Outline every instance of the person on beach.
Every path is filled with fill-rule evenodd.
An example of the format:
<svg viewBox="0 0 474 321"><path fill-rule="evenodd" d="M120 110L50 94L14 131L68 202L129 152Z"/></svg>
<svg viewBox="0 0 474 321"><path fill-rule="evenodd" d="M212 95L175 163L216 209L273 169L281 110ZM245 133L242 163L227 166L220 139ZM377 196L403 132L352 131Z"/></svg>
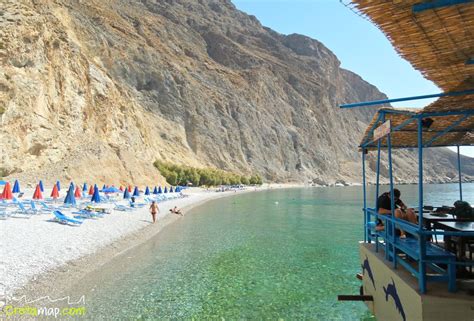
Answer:
<svg viewBox="0 0 474 321"><path fill-rule="evenodd" d="M178 207L176 206L172 209L170 209L170 213L171 212L175 214L179 214L178 215L184 216L180 209L176 208Z"/></svg>
<svg viewBox="0 0 474 321"><path fill-rule="evenodd" d="M405 220L413 224L417 224L417 219L414 210L411 208L407 208L407 207L400 198L401 193L398 189L394 189L394 199L395 211L394 213L396 218ZM391 215L391 205L390 192L385 192L378 197L377 202L377 210L378 214L387 215ZM380 231L384 229L384 225L381 219L378 219L376 230ZM400 238L406 238L406 233L402 230L400 230Z"/></svg>
<svg viewBox="0 0 474 321"><path fill-rule="evenodd" d="M152 216L153 223L157 222L156 221L156 216L159 211L159 209L157 203L154 201L152 201L152 204L150 206L150 212Z"/></svg>

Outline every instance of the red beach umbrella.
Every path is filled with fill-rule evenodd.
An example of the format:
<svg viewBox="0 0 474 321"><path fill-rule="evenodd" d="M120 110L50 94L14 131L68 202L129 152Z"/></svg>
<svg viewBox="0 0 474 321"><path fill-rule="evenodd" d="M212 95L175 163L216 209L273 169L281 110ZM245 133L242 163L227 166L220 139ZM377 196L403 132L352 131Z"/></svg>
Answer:
<svg viewBox="0 0 474 321"><path fill-rule="evenodd" d="M37 185L35 191L33 195L33 199L43 199L43 198L40 187L41 186ZM56 184L55 187L57 188Z"/></svg>
<svg viewBox="0 0 474 321"><path fill-rule="evenodd" d="M132 192L131 186L129 184L128 189L129 193Z"/></svg>
<svg viewBox="0 0 474 321"><path fill-rule="evenodd" d="M94 189L92 185L91 185L88 192L88 195L93 195L94 193Z"/></svg>
<svg viewBox="0 0 474 321"><path fill-rule="evenodd" d="M123 192L124 190L123 186L120 186L119 190Z"/></svg>
<svg viewBox="0 0 474 321"><path fill-rule="evenodd" d="M80 188L78 187L80 186L76 186L75 192L74 195L76 198L80 198L82 197L82 193Z"/></svg>
<svg viewBox="0 0 474 321"><path fill-rule="evenodd" d="M57 184L54 184L53 187L53 189L51 193L51 197L54 199L60 198L59 197L59 193L58 189ZM35 192L36 194L36 191Z"/></svg>
<svg viewBox="0 0 474 321"><path fill-rule="evenodd" d="M13 195L11 189L10 183L8 182L7 182L4 188L2 195L2 199L6 199L10 200L13 199Z"/></svg>

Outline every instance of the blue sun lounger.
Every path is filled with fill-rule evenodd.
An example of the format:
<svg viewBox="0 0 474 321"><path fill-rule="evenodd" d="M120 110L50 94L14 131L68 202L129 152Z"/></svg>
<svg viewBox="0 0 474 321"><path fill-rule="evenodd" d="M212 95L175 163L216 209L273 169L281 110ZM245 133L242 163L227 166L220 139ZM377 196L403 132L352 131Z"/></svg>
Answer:
<svg viewBox="0 0 474 321"><path fill-rule="evenodd" d="M55 211L52 213L54 213L56 221L57 221L62 224L69 224L76 225L80 225L84 222L81 220L73 219L68 217L59 211Z"/></svg>

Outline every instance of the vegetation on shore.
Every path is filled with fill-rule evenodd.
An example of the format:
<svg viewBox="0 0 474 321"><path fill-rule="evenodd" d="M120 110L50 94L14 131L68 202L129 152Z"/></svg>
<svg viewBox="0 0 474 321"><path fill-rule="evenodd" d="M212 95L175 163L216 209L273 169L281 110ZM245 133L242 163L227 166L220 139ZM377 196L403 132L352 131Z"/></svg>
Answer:
<svg viewBox="0 0 474 321"><path fill-rule="evenodd" d="M156 160L153 165L159 170L162 176L164 176L168 183L172 185L186 185L190 183L194 186L236 185L242 184L245 185L262 185L262 178L257 174L249 176L245 176L216 169L208 168L197 168L166 163Z"/></svg>

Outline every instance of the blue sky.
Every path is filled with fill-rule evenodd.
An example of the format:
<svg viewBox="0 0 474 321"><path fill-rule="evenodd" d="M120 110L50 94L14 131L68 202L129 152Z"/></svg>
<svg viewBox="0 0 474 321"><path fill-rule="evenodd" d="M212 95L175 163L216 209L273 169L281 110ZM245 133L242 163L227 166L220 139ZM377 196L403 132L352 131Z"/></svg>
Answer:
<svg viewBox="0 0 474 321"><path fill-rule="evenodd" d="M344 5L338 0L232 0L238 9L255 16L263 25L283 34L297 33L309 36L320 41L332 51L334 52L341 62L341 66L358 74L367 81L376 86L390 98L396 98L437 93L442 91L431 82L427 80L405 60L400 58L390 43L379 29L367 20L359 16ZM423 107L434 100L420 100L391 104L396 107ZM461 152L474 158L474 147L462 147ZM343 0L344 4L350 1Z"/></svg>

